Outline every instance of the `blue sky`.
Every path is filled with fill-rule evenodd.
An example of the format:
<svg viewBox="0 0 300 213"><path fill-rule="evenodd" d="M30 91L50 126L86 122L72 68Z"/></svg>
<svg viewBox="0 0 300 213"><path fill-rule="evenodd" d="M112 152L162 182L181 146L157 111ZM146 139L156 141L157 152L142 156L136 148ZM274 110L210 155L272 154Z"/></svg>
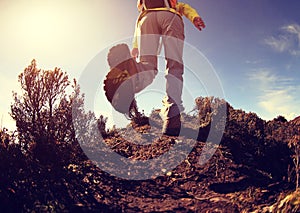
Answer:
<svg viewBox="0 0 300 213"><path fill-rule="evenodd" d="M225 2L211 1L203 1L194 4L200 8L200 12L206 21L207 27L201 38L202 44L198 44L203 53L207 56L214 66L221 78L227 100L236 108L242 108L248 111L253 111L265 119L271 119L277 115L281 114L290 119L299 114L299 97L300 39L300 16L299 12L300 6L300 1L261 1L257 0L247 1L230 0ZM196 37L190 36L191 41L196 43Z"/></svg>
<svg viewBox="0 0 300 213"><path fill-rule="evenodd" d="M264 119L268 120L281 115L289 119L300 115L300 12L300 2L296 0L250 0L246 1L236 0L223 1L219 0L186 0L185 2L197 9L207 26L202 32L197 31L188 20L184 18L185 26L187 47L193 47L207 59L212 66L221 83L226 100L235 107L254 112ZM0 114L2 126L14 127L8 114L12 100L12 91L19 91L20 86L17 81L17 77L30 63L34 57L39 67L46 70L60 67L72 77L79 78L91 62L105 50L112 45L124 40L130 41L133 33L135 21L138 14L136 10L136 1L118 0L87 0L43 1L0 0L0 69L1 75L0 82L1 98ZM193 98L198 95L206 95L193 77L186 75L185 83L191 91ZM161 93L152 96L149 108L159 108ZM107 71L105 65L99 69L103 76ZM157 82L161 82L164 78L158 78ZM96 103L101 102L106 100L95 100ZM187 68L193 64L186 64ZM144 95L145 100L149 99Z"/></svg>

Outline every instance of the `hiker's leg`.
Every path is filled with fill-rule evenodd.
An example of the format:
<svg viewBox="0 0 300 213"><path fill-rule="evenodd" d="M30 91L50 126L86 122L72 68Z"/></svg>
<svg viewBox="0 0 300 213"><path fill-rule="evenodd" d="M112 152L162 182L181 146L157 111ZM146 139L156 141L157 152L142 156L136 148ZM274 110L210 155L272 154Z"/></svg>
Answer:
<svg viewBox="0 0 300 213"><path fill-rule="evenodd" d="M157 14L155 11L144 16L140 22L141 37L140 40L140 62L138 65L139 72L137 81L136 92L138 92L142 90L153 82L153 80L157 74L158 71L157 66L157 56L161 32L157 22Z"/></svg>
<svg viewBox="0 0 300 213"><path fill-rule="evenodd" d="M167 63L166 76L166 96L163 102L166 108L176 105L179 112L183 111L184 109L182 102L183 78L183 74L184 70L183 61L184 32L183 20L177 15L167 12L161 15L168 17L160 20L166 20L162 22L163 30L163 40L165 51L165 55ZM172 116L170 109L169 112L166 116Z"/></svg>
<svg viewBox="0 0 300 213"><path fill-rule="evenodd" d="M163 29L163 40L165 53L165 57L167 62L166 76L166 96L163 100L163 104L162 113L164 120L163 133L169 135L179 135L181 126L180 116L180 112L185 111L182 102L183 78L183 72L184 68L183 63L183 56L184 34L184 28L182 19L178 15L166 12L160 15L166 17L161 19L162 21L161 25Z"/></svg>

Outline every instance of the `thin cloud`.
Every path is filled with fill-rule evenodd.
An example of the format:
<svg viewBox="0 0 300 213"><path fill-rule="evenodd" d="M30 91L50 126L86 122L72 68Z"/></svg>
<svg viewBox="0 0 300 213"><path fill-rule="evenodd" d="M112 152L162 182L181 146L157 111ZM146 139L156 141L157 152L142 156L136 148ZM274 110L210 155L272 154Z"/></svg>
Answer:
<svg viewBox="0 0 300 213"><path fill-rule="evenodd" d="M281 76L279 76L275 74L270 70L266 68L264 68L259 70L248 74L249 81L250 80L256 82L256 85L259 85L260 89L260 90L264 90L268 91L270 88L275 89L275 88L279 90L287 87L293 83L293 80L294 79Z"/></svg>
<svg viewBox="0 0 300 213"><path fill-rule="evenodd" d="M298 108L296 104L295 105L296 100L295 99L291 93L292 93L291 89L284 89L280 90L270 90L264 94L259 98L259 102L258 105L262 108L272 117L269 118L275 117L278 115L282 115L288 119L289 120L295 118L297 114Z"/></svg>
<svg viewBox="0 0 300 213"><path fill-rule="evenodd" d="M283 30L292 34L295 34L298 38L298 45L300 48L300 41L299 43L300 39L300 25L296 24L290 24L292 25L287 25L283 27L282 26L282 30Z"/></svg>
<svg viewBox="0 0 300 213"><path fill-rule="evenodd" d="M284 53L288 52L290 55L295 56L300 56L300 25L296 24L290 24L284 26L280 28L280 31L278 35L270 36L271 37L264 39L264 43L270 47L275 51L280 53Z"/></svg>
<svg viewBox="0 0 300 213"><path fill-rule="evenodd" d="M275 37L273 36L269 38L265 39L265 44L266 44L271 47L271 48L277 52L285 52L289 50L293 45L292 41L285 35L280 35L282 36Z"/></svg>
<svg viewBox="0 0 300 213"><path fill-rule="evenodd" d="M294 80L290 78L286 78L275 74L270 70L266 69L261 70L257 71L250 74L248 76L251 82L255 83L256 88L259 93L257 104L266 114L262 116L266 119L271 119L280 115L285 117L290 120L294 118L300 114L299 107L299 101L297 98L297 93L300 89L300 87L295 84Z"/></svg>
<svg viewBox="0 0 300 213"><path fill-rule="evenodd" d="M245 62L246 64L255 65L260 64L264 61L260 60L246 60Z"/></svg>

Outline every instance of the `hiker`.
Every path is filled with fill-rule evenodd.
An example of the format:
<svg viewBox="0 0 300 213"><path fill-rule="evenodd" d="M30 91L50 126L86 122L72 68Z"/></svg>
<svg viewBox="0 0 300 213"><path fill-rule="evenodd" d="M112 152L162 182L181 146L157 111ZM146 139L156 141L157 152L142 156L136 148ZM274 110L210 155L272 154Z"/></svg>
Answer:
<svg viewBox="0 0 300 213"><path fill-rule="evenodd" d="M133 44L133 48L131 52L132 57L136 58L139 56L140 61L138 69L140 70L136 87L136 92L139 92L152 83L158 71L157 64L157 56L160 50L160 39L164 47L166 63L166 96L163 100L163 107L161 111L164 121L162 133L165 135L174 136L179 136L181 125L180 114L184 109L182 102L183 76L183 69L184 71L183 61L184 31L184 26L182 18L183 15L189 19L199 30L202 30L205 26L204 22L197 12L197 11L187 4L173 0L137 0L137 7L140 13L137 22ZM140 38L140 42L138 42L138 38Z"/></svg>

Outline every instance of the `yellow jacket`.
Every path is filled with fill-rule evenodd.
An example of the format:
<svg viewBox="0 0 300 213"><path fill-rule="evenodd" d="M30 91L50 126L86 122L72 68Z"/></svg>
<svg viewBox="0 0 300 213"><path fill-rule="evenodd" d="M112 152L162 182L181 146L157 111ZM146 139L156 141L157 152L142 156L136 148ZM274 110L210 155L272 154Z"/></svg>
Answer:
<svg viewBox="0 0 300 213"><path fill-rule="evenodd" d="M178 2L176 6L176 9L170 8L158 8L145 10L141 12L138 18L137 23L135 30L133 42L133 48L138 48L138 23L141 18L148 12L146 11L168 11L172 12L181 16L181 17L184 16L190 20L193 23L194 18L196 17L200 17L196 10L193 8L188 4L180 2ZM138 9L140 9L138 4Z"/></svg>

